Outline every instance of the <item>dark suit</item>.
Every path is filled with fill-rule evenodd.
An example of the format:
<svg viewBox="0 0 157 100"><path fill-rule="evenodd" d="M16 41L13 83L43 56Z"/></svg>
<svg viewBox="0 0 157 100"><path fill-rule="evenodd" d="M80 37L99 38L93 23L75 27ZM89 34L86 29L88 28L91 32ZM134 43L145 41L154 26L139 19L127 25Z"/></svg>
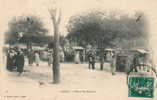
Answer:
<svg viewBox="0 0 157 100"><path fill-rule="evenodd" d="M17 72L22 73L23 72L24 64L24 55L19 53L15 56L15 63L17 67Z"/></svg>

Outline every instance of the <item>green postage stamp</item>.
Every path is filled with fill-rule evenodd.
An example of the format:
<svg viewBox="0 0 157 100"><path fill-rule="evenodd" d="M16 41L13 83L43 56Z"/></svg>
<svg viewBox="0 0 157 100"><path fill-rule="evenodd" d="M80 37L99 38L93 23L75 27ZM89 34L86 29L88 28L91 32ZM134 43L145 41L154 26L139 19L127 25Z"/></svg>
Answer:
<svg viewBox="0 0 157 100"><path fill-rule="evenodd" d="M130 77L129 80L129 92L128 93L129 97L140 97L149 98L153 98L154 96L154 78L152 77Z"/></svg>

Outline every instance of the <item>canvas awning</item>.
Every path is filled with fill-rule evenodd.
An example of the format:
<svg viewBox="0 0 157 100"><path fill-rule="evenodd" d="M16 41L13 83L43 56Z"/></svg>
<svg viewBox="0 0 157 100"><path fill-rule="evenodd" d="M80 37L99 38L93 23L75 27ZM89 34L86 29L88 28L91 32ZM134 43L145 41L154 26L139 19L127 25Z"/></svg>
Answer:
<svg viewBox="0 0 157 100"><path fill-rule="evenodd" d="M137 49L136 51L140 53L144 53L142 54L147 53L148 53L146 50L142 49Z"/></svg>
<svg viewBox="0 0 157 100"><path fill-rule="evenodd" d="M80 46L74 46L73 49L76 50L83 50L84 48Z"/></svg>

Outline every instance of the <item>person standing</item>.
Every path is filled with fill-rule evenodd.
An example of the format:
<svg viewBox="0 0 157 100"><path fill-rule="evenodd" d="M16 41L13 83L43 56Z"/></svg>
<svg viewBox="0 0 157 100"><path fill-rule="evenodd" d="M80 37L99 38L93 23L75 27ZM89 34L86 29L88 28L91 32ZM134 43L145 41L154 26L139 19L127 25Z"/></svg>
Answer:
<svg viewBox="0 0 157 100"><path fill-rule="evenodd" d="M96 54L92 53L92 68L94 71L95 67L95 55Z"/></svg>
<svg viewBox="0 0 157 100"><path fill-rule="evenodd" d="M32 49L29 49L28 52L28 62L30 66L32 66L34 59L34 53Z"/></svg>
<svg viewBox="0 0 157 100"><path fill-rule="evenodd" d="M24 64L25 60L24 62L24 56L22 51L20 49L19 51L18 49L17 54L15 57L15 64L17 68L17 72L20 73L18 75L20 76L23 72Z"/></svg>
<svg viewBox="0 0 157 100"><path fill-rule="evenodd" d="M88 57L89 64L88 68L90 69L92 65L92 54L89 54Z"/></svg>
<svg viewBox="0 0 157 100"><path fill-rule="evenodd" d="M112 75L115 75L116 67L116 55L114 53L111 57L110 61L111 71Z"/></svg>
<svg viewBox="0 0 157 100"><path fill-rule="evenodd" d="M74 59L76 64L78 64L80 61L80 56L79 51L76 51L75 58Z"/></svg>
<svg viewBox="0 0 157 100"><path fill-rule="evenodd" d="M88 56L89 64L89 70L92 66L92 69L95 69L95 56L94 52L90 52Z"/></svg>
<svg viewBox="0 0 157 100"><path fill-rule="evenodd" d="M61 51L60 54L60 62L64 62L64 60L65 56L63 51Z"/></svg>
<svg viewBox="0 0 157 100"><path fill-rule="evenodd" d="M36 50L35 55L35 60L36 66L39 66L40 59L39 54Z"/></svg>
<svg viewBox="0 0 157 100"><path fill-rule="evenodd" d="M50 67L53 63L53 55L51 51L48 56L48 64Z"/></svg>
<svg viewBox="0 0 157 100"><path fill-rule="evenodd" d="M10 50L7 55L7 70L12 71L13 71L14 67L14 54L13 50Z"/></svg>
<svg viewBox="0 0 157 100"><path fill-rule="evenodd" d="M85 50L83 50L82 55L82 60L84 63L86 59L86 55Z"/></svg>

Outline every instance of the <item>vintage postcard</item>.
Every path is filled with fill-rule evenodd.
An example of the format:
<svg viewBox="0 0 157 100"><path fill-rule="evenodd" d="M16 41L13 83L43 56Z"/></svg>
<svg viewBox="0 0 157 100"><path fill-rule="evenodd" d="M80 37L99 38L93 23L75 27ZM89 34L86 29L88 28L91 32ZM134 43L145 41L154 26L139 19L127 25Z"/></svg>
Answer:
<svg viewBox="0 0 157 100"><path fill-rule="evenodd" d="M0 93L0 100L148 100L157 100L157 45L156 47L157 39L157 13L156 15L157 4L157 0L0 0L0 10L1 14L0 19Z"/></svg>

